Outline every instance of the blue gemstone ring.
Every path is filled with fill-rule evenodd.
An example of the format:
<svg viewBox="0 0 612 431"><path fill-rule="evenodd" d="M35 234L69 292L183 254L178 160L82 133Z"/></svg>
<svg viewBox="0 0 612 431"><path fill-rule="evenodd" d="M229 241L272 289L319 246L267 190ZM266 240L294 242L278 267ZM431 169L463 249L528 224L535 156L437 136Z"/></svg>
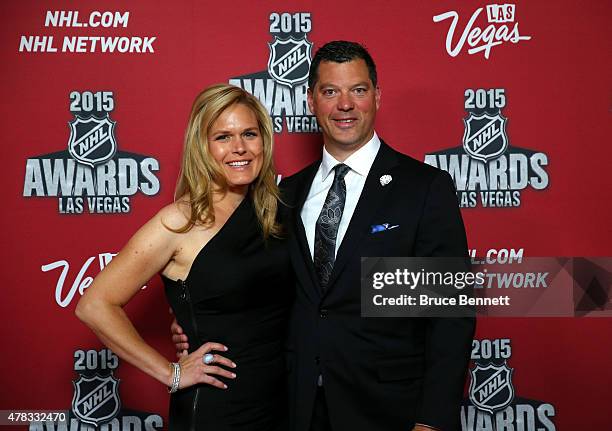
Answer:
<svg viewBox="0 0 612 431"><path fill-rule="evenodd" d="M214 362L214 355L209 353L208 353L204 355L202 360L204 364L209 365Z"/></svg>

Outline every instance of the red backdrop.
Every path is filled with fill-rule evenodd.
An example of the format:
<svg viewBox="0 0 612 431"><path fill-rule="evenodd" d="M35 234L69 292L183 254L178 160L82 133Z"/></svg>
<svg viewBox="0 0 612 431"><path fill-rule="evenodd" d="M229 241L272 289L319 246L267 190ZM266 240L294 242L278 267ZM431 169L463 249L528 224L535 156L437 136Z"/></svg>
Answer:
<svg viewBox="0 0 612 431"><path fill-rule="evenodd" d="M293 37L299 52L310 58L309 41L316 47L332 39L362 41L377 61L382 102L375 130L390 146L424 161L429 154L468 154L463 144L469 116L488 111L506 133L497 141L507 162L513 154L541 154L540 177L516 188L519 198L487 207L477 192L475 206L462 208L471 247L479 257L492 249L512 249L526 256L610 256L610 120L611 104L609 23L612 18L611 3L599 1L516 2L500 10L483 1L376 2L210 1L151 2L106 0L97 2L35 1L1 2L0 53L3 65L1 123L5 157L0 175L8 193L3 218L2 279L2 378L0 409L70 410L80 375L108 374L102 354L85 353L103 348L92 333L74 317L79 285L100 271L100 262L117 252L138 227L171 200L178 170L183 134L192 101L197 93L209 84L242 78L239 85L273 85L270 107L284 125L275 142L277 171L287 177L318 157L322 141L317 133L289 133L288 123L298 120L304 84L284 84L267 69L275 38ZM491 429L521 430L586 428L609 429L612 344L610 318L489 318L479 320L473 354L481 365L506 363L513 371L504 383L510 402L494 415L473 406L466 387L466 405L462 409L464 430ZM165 387L122 361L113 375L121 379L118 392L122 410L108 427L127 430L129 420L145 429L161 429L166 422L168 396ZM167 330L171 319L157 276L126 308L144 338L170 358L174 355ZM91 170L76 156L93 157L75 143L92 124L82 122L93 114L110 120L97 126L100 140L107 134L101 157L115 156ZM79 214L76 188L111 205L92 214L86 198ZM453 17L434 22L434 17L453 11L458 15L449 53L445 44ZM500 105L481 90L500 89L506 101ZM482 29L467 37L463 46L457 46L466 27ZM466 106L467 89L474 90L474 107ZM521 165L505 170L505 176L520 175ZM509 339L510 350L499 349L502 339ZM53 429L44 424L34 424L29 429ZM477 50L488 40L493 43L489 50ZM106 171L107 184L97 189Z"/></svg>

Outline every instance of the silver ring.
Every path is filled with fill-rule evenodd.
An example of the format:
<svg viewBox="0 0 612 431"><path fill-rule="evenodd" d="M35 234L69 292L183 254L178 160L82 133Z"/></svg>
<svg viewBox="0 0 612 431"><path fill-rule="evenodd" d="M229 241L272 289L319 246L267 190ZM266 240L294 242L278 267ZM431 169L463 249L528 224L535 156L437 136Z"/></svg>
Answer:
<svg viewBox="0 0 612 431"><path fill-rule="evenodd" d="M202 359L204 364L208 365L214 362L214 355L209 353L208 353L204 355Z"/></svg>

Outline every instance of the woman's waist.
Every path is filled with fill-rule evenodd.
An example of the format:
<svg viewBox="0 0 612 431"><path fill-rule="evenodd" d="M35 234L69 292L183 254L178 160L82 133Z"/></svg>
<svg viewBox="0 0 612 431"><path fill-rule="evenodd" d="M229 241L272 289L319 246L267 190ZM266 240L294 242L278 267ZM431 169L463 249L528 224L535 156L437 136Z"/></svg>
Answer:
<svg viewBox="0 0 612 431"><path fill-rule="evenodd" d="M233 379L215 375L214 377L227 385L227 389L222 389L206 384L198 384L179 392L197 392L199 400L206 399L206 403L215 402L224 403L228 401L250 404L261 403L261 399L270 400L285 394L287 385L287 375L284 357L282 355L274 358L261 359L257 361L245 361L237 362L237 367L231 370L237 375Z"/></svg>
<svg viewBox="0 0 612 431"><path fill-rule="evenodd" d="M212 334L198 337L197 343L190 343L190 353L194 351L207 342L216 342L224 345L229 349L225 352L214 352L226 357L238 364L253 366L264 365L284 357L284 337L279 336L272 339L268 338L262 338L245 340L243 339Z"/></svg>

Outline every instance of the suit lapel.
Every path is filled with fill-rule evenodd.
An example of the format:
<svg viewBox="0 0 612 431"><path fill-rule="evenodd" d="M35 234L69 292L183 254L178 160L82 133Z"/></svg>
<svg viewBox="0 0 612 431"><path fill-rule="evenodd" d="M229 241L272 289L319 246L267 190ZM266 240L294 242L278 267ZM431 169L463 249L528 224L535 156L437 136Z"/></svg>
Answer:
<svg viewBox="0 0 612 431"><path fill-rule="evenodd" d="M393 182L383 186L379 179L384 175L388 175L397 164L397 159L392 149L381 141L381 146L370 170L363 189L352 217L337 254L333 270L326 291L326 293L332 289L333 285L336 280L351 256L355 251L362 238L368 231L368 226L380 207L389 191L393 187Z"/></svg>
<svg viewBox="0 0 612 431"><path fill-rule="evenodd" d="M301 216L301 212L311 186L312 182L320 164L320 161L312 164L304 175L304 179L296 195L295 205L293 209L293 227L295 235L294 247L299 260L293 265L297 267L301 261L306 273L306 280L302 277L303 285L311 284L313 288L309 289L310 293L315 293L317 302L320 297L320 289L309 248L307 239Z"/></svg>

